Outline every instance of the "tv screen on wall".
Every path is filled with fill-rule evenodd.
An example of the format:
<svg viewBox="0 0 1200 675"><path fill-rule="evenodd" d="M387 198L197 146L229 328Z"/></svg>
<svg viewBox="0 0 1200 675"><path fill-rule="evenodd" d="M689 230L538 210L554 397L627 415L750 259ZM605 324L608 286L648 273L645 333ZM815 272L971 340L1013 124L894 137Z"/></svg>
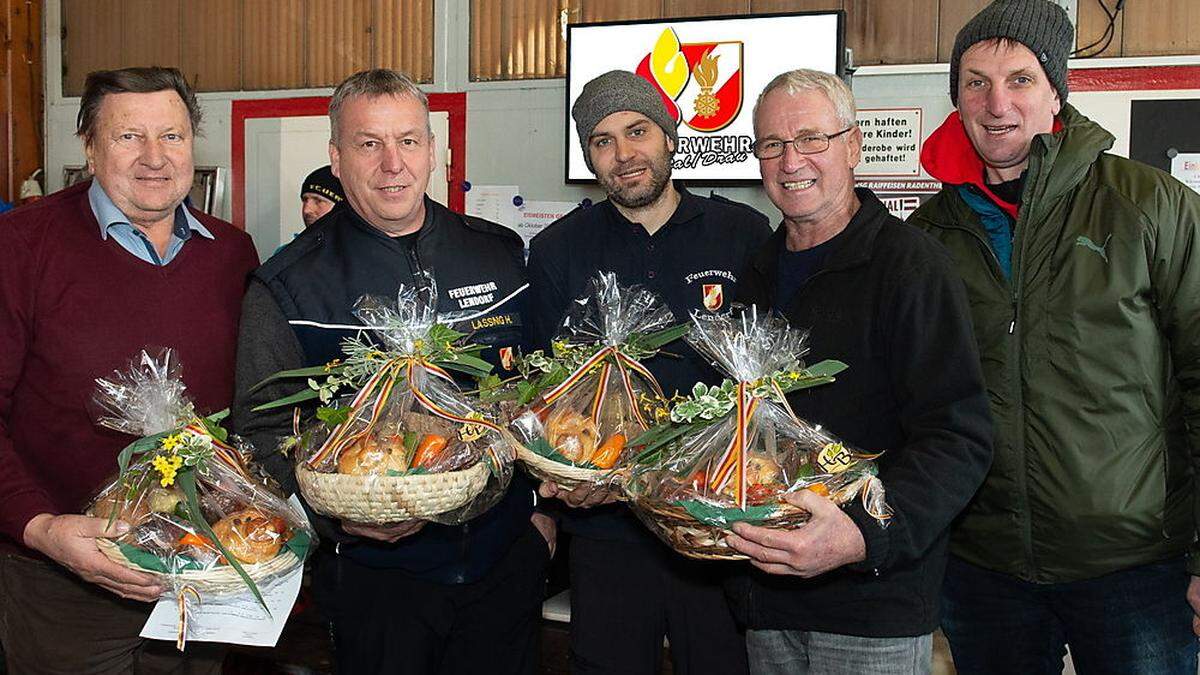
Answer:
<svg viewBox="0 0 1200 675"><path fill-rule="evenodd" d="M612 69L630 70L651 82L677 123L679 142L673 160L673 177L702 182L759 181L758 163L750 151L753 138L752 109L759 93L777 74L797 68L808 68L842 75L843 12L835 11L737 17L573 24L567 27L568 65L567 69L566 174L567 182L587 182L594 178L586 166L570 110L586 82Z"/></svg>

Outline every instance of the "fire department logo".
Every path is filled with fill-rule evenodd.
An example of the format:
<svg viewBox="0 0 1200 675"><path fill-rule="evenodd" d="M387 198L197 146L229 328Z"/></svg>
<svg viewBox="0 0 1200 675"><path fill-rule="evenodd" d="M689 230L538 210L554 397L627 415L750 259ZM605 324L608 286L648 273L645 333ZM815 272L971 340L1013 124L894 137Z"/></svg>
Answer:
<svg viewBox="0 0 1200 675"><path fill-rule="evenodd" d="M722 284L702 284L703 301L704 307L710 311L714 312L720 309L723 304L723 291Z"/></svg>
<svg viewBox="0 0 1200 675"><path fill-rule="evenodd" d="M501 365L504 370L511 370L514 362L514 352L513 347L503 347L498 350L498 354L500 359Z"/></svg>
<svg viewBox="0 0 1200 675"><path fill-rule="evenodd" d="M660 35L652 51L641 60L635 72L652 83L659 92L668 110L676 120L699 132L716 132L731 124L741 110L743 99L743 44L738 41L716 41L693 43L680 43L672 28L667 28Z"/></svg>

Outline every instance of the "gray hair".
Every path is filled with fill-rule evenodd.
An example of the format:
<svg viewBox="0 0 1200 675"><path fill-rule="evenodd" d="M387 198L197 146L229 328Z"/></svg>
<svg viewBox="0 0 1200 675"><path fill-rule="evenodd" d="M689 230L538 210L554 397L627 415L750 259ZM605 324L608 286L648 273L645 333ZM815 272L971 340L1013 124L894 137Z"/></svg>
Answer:
<svg viewBox="0 0 1200 675"><path fill-rule="evenodd" d="M753 112L753 118L757 124L758 110L766 96L777 89L785 88L787 94L794 95L802 91L818 91L824 94L833 105L836 116L843 126L850 126L856 124L856 107L852 91L841 78L825 72L808 69L797 69L782 73L771 80L757 98Z"/></svg>
<svg viewBox="0 0 1200 675"><path fill-rule="evenodd" d="M428 119L429 113L428 97L412 79L405 74L391 69L378 68L359 72L348 77L337 86L330 100L328 110L331 126L331 140L335 145L338 141L340 110L347 100L362 96L373 98L384 96L409 97L420 103L425 112L429 134L432 138L432 129Z"/></svg>

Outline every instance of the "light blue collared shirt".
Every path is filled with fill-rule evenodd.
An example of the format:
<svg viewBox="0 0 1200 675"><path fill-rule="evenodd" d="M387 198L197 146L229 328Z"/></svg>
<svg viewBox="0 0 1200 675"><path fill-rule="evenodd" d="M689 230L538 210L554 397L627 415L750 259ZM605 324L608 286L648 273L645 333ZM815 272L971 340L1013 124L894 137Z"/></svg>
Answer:
<svg viewBox="0 0 1200 675"><path fill-rule="evenodd" d="M165 266L173 260L194 231L207 239L215 239L210 231L195 218L183 204L176 208L172 235L164 256L160 257L155 248L146 235L130 223L128 217L116 206L97 181L93 180L88 192L89 203L99 225L101 240L106 239L110 236L127 251L143 261L158 266Z"/></svg>

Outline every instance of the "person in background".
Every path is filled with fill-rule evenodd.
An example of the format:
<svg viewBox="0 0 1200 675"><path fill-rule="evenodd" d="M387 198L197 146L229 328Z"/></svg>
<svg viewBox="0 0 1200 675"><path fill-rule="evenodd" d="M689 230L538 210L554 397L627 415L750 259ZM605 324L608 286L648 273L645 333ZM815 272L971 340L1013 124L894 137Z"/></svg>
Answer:
<svg viewBox="0 0 1200 675"><path fill-rule="evenodd" d="M114 564L98 549L95 539L123 534L129 524L79 515L116 470L118 452L133 439L96 426L86 406L96 388L95 380L127 365L143 348L170 347L178 353L188 394L200 412L218 412L231 404L239 311L248 276L259 262L249 236L233 226L184 205L194 175L193 144L202 116L193 92L179 70L153 67L92 72L86 79L76 127L93 177L0 217L0 352L0 637L11 673L220 673L225 647L216 643L192 642L182 654L171 643L138 637L162 588L156 577Z"/></svg>
<svg viewBox="0 0 1200 675"><path fill-rule="evenodd" d="M980 491L953 530L943 601L943 625L959 673L1059 674L1068 645L1077 673L1196 674L1200 602L1200 552L1196 542L1197 470L1200 466L1200 196L1162 171L1109 153L1115 137L1068 103L1068 58L1075 43L1073 26L1061 6L1047 0L1009 0L991 3L965 24L956 37L950 65L950 96L957 108L923 145L922 165L944 188L908 219L946 245L967 288L997 431L995 461Z"/></svg>
<svg viewBox="0 0 1200 675"><path fill-rule="evenodd" d="M345 198L340 180L332 173L331 166L327 165L315 170L306 177L301 185L300 194L303 220L306 228L310 227L319 219L331 211L334 207L343 202Z"/></svg>

